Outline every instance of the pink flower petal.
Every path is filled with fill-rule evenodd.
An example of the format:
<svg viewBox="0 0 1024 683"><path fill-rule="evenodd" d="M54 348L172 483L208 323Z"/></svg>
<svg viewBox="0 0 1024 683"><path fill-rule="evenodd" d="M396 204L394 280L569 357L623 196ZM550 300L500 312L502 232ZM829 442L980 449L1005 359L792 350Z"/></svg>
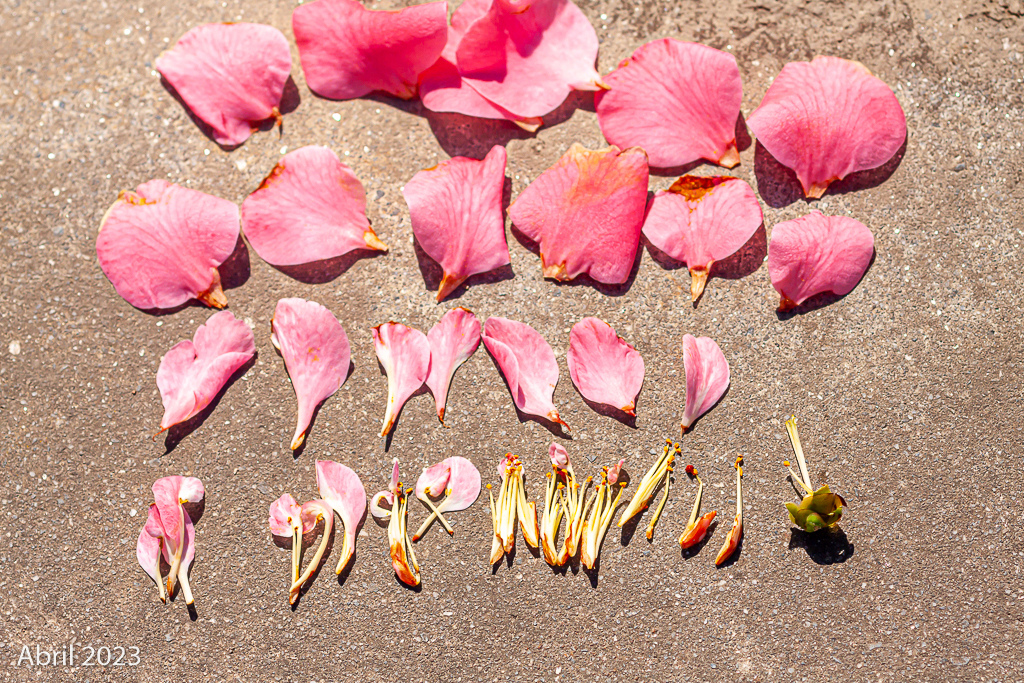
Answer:
<svg viewBox="0 0 1024 683"><path fill-rule="evenodd" d="M607 477L608 483L613 484L617 483L624 465L624 459L620 459L617 463L609 467L606 477Z"/></svg>
<svg viewBox="0 0 1024 683"><path fill-rule="evenodd" d="M855 172L879 167L894 156L906 138L906 124L904 112L891 89L859 63L834 57L816 57L812 62L792 62L786 65L770 86L760 105L749 117L748 124L757 139L777 161L795 171L807 198L820 198L831 183Z"/></svg>
<svg viewBox="0 0 1024 683"><path fill-rule="evenodd" d="M742 97L742 85L736 61L732 55L701 44L663 38L641 46L604 79L611 90L596 93L596 104L599 126L609 143L622 147L638 146L647 150L651 166L665 168L680 166L702 159L731 168L740 162L735 133Z"/></svg>
<svg viewBox="0 0 1024 683"><path fill-rule="evenodd" d="M294 528L302 526L301 514L302 510L290 494L286 493L269 506L269 526L273 536L292 537Z"/></svg>
<svg viewBox="0 0 1024 683"><path fill-rule="evenodd" d="M188 571L194 558L195 531L192 519L183 506L184 503L198 504L203 500L205 492L202 482L195 477L169 476L157 480L152 487L157 515L162 533L162 554L170 567L166 580L167 594L173 594L173 586L177 580L182 587L187 603L191 605L193 601L188 581ZM147 521L147 529L153 535L152 512L151 519Z"/></svg>
<svg viewBox="0 0 1024 683"><path fill-rule="evenodd" d="M291 54L287 40L279 30L267 25L248 23L216 23L199 26L190 30L170 49L157 58L154 66L173 88L192 112L212 128L215 142L228 147L243 143L264 119L280 118L279 106L291 68Z"/></svg>
<svg viewBox="0 0 1024 683"><path fill-rule="evenodd" d="M686 333L683 338L684 367L686 379L686 400L682 424L683 432L687 431L698 418L716 404L727 390L730 377L729 366L719 346L712 339L705 337L696 338Z"/></svg>
<svg viewBox="0 0 1024 683"><path fill-rule="evenodd" d="M692 299L695 303L702 293L713 263L730 256L746 244L763 222L762 210L752 189L744 180L728 177L700 177L687 175L680 178L667 190L658 191L652 200L643 228L643 234L655 247L677 260L687 263L692 279L691 288Z"/></svg>
<svg viewBox="0 0 1024 683"><path fill-rule="evenodd" d="M569 427L560 417L553 403L553 392L559 376L559 369L552 349L538 332L527 324L499 317L491 317L485 322L483 338L486 348L494 358L507 382L515 405L522 413L538 416L562 425L569 431Z"/></svg>
<svg viewBox="0 0 1024 683"><path fill-rule="evenodd" d="M162 359L157 374L157 383L165 410L161 425L161 432L196 415L209 405L234 373L255 355L255 345L253 333L243 321L238 320L227 310L215 314L197 329L192 341L182 341L169 350Z"/></svg>
<svg viewBox="0 0 1024 683"><path fill-rule="evenodd" d="M334 512L328 502L320 499L308 501L301 506L301 513L302 531L304 534L309 533L315 529L321 516L325 519L325 532L329 533L333 527L333 522Z"/></svg>
<svg viewBox="0 0 1024 683"><path fill-rule="evenodd" d="M220 309L227 305L217 268L231 256L239 239L239 217L237 205L226 200L157 179L140 185L135 192L123 191L104 216L97 239L97 254L100 266L118 293L130 304L143 310L174 308L194 298Z"/></svg>
<svg viewBox="0 0 1024 683"><path fill-rule="evenodd" d="M611 326L596 317L586 317L572 328L567 356L567 363L572 380L583 396L590 401L605 405L635 416L635 400L643 384L645 369L643 359L634 347L619 337Z"/></svg>
<svg viewBox="0 0 1024 683"><path fill-rule="evenodd" d="M426 336L420 331L395 322L389 322L373 328L372 332L376 354L388 377L388 402L380 436L386 436L392 428L405 402L423 386L429 374L431 363L431 348Z"/></svg>
<svg viewBox="0 0 1024 683"><path fill-rule="evenodd" d="M410 208L410 217L415 238L428 256L440 264L444 272L436 300L441 301L471 275L487 272L508 264L510 260L505 237L502 199L507 154L504 147L495 145L482 161L461 157L455 157L416 174L403 188L403 195Z"/></svg>
<svg viewBox="0 0 1024 683"><path fill-rule="evenodd" d="M435 399L439 420L443 423L448 393L454 374L458 367L472 356L480 344L480 323L472 312L460 307L448 311L427 335L430 347L431 361L429 374L426 383Z"/></svg>
<svg viewBox="0 0 1024 683"><path fill-rule="evenodd" d="M149 508L147 521L138 538L137 545L137 558L140 565L151 579L162 588L163 584L160 568L161 550L161 540L163 536L163 531L156 505L152 503Z"/></svg>
<svg viewBox="0 0 1024 683"><path fill-rule="evenodd" d="M453 456L425 469L417 481L414 494L421 499L427 495L427 488L431 498L444 497L434 506L441 512L465 510L475 502L481 490L481 475L472 462L462 456Z"/></svg>
<svg viewBox="0 0 1024 683"><path fill-rule="evenodd" d="M549 447L549 457L553 466L559 469L564 469L568 468L570 461L568 453L563 445L552 442Z"/></svg>
<svg viewBox="0 0 1024 683"><path fill-rule="evenodd" d="M247 239L262 259L275 266L290 266L334 258L359 249L387 251L389 247L378 239L365 215L366 200L363 186L350 168L342 162L331 149L319 146L306 146L286 154L256 190L243 201L241 212L243 229Z"/></svg>
<svg viewBox="0 0 1024 683"><path fill-rule="evenodd" d="M278 301L272 321L272 343L280 351L295 392L298 404L297 426L291 445L293 451L301 446L316 407L339 389L347 378L350 361L350 346L345 332L336 318L328 309L318 303L297 298L291 298Z"/></svg>
<svg viewBox="0 0 1024 683"><path fill-rule="evenodd" d="M344 524L344 541L336 573L340 573L348 563L354 552L358 526L364 515L367 507L367 499L365 489L358 476L351 468L336 462L317 460L316 465L316 478L320 496L336 511Z"/></svg>
<svg viewBox="0 0 1024 683"><path fill-rule="evenodd" d="M411 6L397 11L370 11L354 0L317 0L297 7L292 14L292 24L304 74L309 87L317 94L331 99L350 99L360 97L374 91L382 91L404 99L415 96L418 75L436 62L446 42L447 3L443 1Z"/></svg>
<svg viewBox="0 0 1024 683"><path fill-rule="evenodd" d="M639 242L647 200L648 170L646 154L640 147L621 151L614 146L598 151L587 150L577 143L572 145L554 166L544 172L524 190L509 208L509 216L516 227L539 246L545 277L569 281L583 273L605 284L620 284L626 282L633 266Z"/></svg>
<svg viewBox="0 0 1024 683"><path fill-rule="evenodd" d="M772 230L768 253L769 272L773 285L781 296L779 311L783 312L796 307L815 294L829 292L842 296L852 291L867 270L874 252L874 241L870 230L863 224L851 218L842 216L825 216L816 210L805 216L777 224Z"/></svg>

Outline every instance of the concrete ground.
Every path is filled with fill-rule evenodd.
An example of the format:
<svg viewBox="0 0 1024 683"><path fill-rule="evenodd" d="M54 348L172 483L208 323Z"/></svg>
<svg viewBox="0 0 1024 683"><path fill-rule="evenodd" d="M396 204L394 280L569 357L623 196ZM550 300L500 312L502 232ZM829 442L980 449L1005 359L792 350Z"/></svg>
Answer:
<svg viewBox="0 0 1024 683"><path fill-rule="evenodd" d="M507 125L426 113L418 103L375 98L333 103L310 94L292 49L298 104L279 133L265 130L229 153L205 136L152 72L155 56L196 24L217 21L264 21L290 34L291 2L4 0L0 23L0 593L0 680L309 681L1023 680L1020 650L1024 628L1021 339L1024 167L1021 163L1024 5L1018 0L933 0L642 2L591 0L580 3L602 39L599 67L605 74L643 42L666 35L703 42L736 54L744 82L743 112L750 113L785 62L830 54L858 60L893 87L908 116L906 152L880 176L846 184L812 205L793 194L793 180L749 146L734 172L759 190L767 228L813 209L856 217L873 231L878 255L864 280L847 297L781 319L758 241L725 277L713 277L697 309L690 305L686 270L663 268L645 249L632 285L613 291L544 281L538 259L509 233L513 277L478 278L440 306L426 285L437 274L416 257L401 187L415 172L451 155L482 155L494 144L506 144L513 197L575 142L603 147L590 96L574 97L534 136ZM532 498L540 497L551 431L534 421L520 422L498 371L483 348L454 377L447 428L438 425L430 396L415 397L405 408L389 448L377 435L387 393L368 330L392 318L425 330L454 305L529 322L553 345L563 373L554 397L575 438L566 446L585 474L624 456L636 481L666 436L677 438L685 391L680 341L684 332L716 338L732 366L732 389L681 441L685 458L707 474L705 509L718 509L721 522L702 551L682 557L676 541L689 513L695 487L679 475L653 541L609 532L597 574L553 571L521 545L512 565L488 566L490 521L486 499L453 517L454 539L434 529L417 545L424 585L418 593L399 585L388 564L385 531L368 519L359 536L354 567L341 586L327 567L293 611L287 604L288 552L271 543L267 505L285 491L302 500L315 497L314 460L329 457L354 467L370 494L384 487L391 457L399 457L406 477L450 454L465 455L489 478L506 450L524 456ZM161 355L210 316L201 306L158 317L135 310L117 295L96 264L95 239L101 217L120 191L160 177L241 203L288 148L329 144L366 186L369 218L392 252L292 278L250 254L233 275L229 309L254 326L259 357L203 420L153 441L163 411L154 380ZM269 343L269 321L277 300L288 295L315 299L336 313L351 339L355 369L342 390L325 403L298 458L288 451L296 404L282 362ZM197 526L194 621L181 600L163 606L133 552L155 479L170 474L198 475L207 485L206 512ZM635 428L590 410L569 381L564 359L570 326L587 314L604 318L641 351L648 367ZM782 503L797 499L780 462L791 454L783 420L799 414L813 477L847 496L841 535L809 537L791 528ZM734 506L732 460L746 454L746 534L739 559L720 570L713 566ZM72 640L78 649L75 667L28 665L22 648L65 651ZM128 647L127 666L84 667L84 647ZM668 187L673 177L651 177L651 189Z"/></svg>

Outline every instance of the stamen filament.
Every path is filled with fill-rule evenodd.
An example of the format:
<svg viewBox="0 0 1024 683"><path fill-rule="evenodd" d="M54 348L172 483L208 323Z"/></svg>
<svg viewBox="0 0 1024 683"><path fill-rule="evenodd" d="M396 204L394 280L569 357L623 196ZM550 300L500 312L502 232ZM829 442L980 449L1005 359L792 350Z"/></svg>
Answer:
<svg viewBox="0 0 1024 683"><path fill-rule="evenodd" d="M786 421L786 425L798 463L805 487L809 492L813 490L813 486L810 479L804 455L797 428L797 419L795 415Z"/></svg>

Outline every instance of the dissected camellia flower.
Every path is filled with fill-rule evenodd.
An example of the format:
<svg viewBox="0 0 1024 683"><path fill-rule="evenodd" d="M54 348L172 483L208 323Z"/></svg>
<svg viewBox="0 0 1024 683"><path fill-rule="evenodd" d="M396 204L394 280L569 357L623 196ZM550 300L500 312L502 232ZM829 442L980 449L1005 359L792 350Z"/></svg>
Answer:
<svg viewBox="0 0 1024 683"><path fill-rule="evenodd" d="M412 544L407 533L407 520L408 494L412 492L412 488L403 490L399 477L399 467L397 457L394 461L390 485L388 490L379 492L371 499L370 510L375 518L388 520L388 538L393 568L397 577L405 584L416 588L420 583L420 575ZM379 506L382 501L389 505L389 509Z"/></svg>
<svg viewBox="0 0 1024 683"><path fill-rule="evenodd" d="M166 602L166 595L173 596L175 583L179 584L189 606L194 602L188 577L188 573L195 556L195 534L193 521L184 504L198 505L202 502L205 492L202 482L195 477L168 476L156 480L152 487L155 503L150 506L146 523L137 541L137 557L144 570L158 584L161 600ZM165 585L161 567L161 557L169 567Z"/></svg>
<svg viewBox="0 0 1024 683"><path fill-rule="evenodd" d="M682 549L687 549L700 543L705 537L709 527L716 515L716 511L712 511L701 516L699 515L704 485L697 471L692 465L688 465L685 471L698 482L698 489L693 509L686 528L678 541Z"/></svg>
<svg viewBox="0 0 1024 683"><path fill-rule="evenodd" d="M224 308L227 304L218 269L233 253L239 238L239 214L237 205L223 199L157 179L140 185L135 192L122 191L102 220L96 246L100 266L117 291L129 304L143 310L174 308L195 298L211 307Z"/></svg>
<svg viewBox="0 0 1024 683"><path fill-rule="evenodd" d="M423 386L429 374L431 363L431 350L427 337L420 331L395 322L389 322L373 328L372 332L376 355L388 376L388 396L386 412L380 436L386 436L392 428L405 402Z"/></svg>
<svg viewBox="0 0 1024 683"><path fill-rule="evenodd" d="M245 236L262 259L274 266L291 266L335 258L359 249L386 251L390 248L377 237L365 215L366 202L364 188L350 167L341 162L330 148L319 146L307 146L285 154L259 187L242 202L241 217Z"/></svg>
<svg viewBox="0 0 1024 683"><path fill-rule="evenodd" d="M552 349L538 332L527 324L499 317L490 317L485 323L483 335L484 344L498 365L507 382L516 407L524 413L539 416L561 425L569 432L569 426L561 418L553 403L553 392L559 376L558 366Z"/></svg>
<svg viewBox="0 0 1024 683"><path fill-rule="evenodd" d="M730 379L729 366L720 348L715 341L707 337L696 338L686 333L683 339L684 368L686 377L686 399L682 424L682 430L685 434L697 419L717 403L726 392Z"/></svg>
<svg viewBox="0 0 1024 683"><path fill-rule="evenodd" d="M457 307L447 312L436 325L432 327L427 336L430 347L431 364L426 384L434 397L439 419L443 423L449 389L455 372L477 349L481 339L479 322L472 312L462 307Z"/></svg>
<svg viewBox="0 0 1024 683"><path fill-rule="evenodd" d="M841 297L852 291L866 272L874 253L874 238L867 226L854 219L843 216L825 216L816 210L807 215L797 219L780 223L773 228L768 250L768 266L772 283L781 296L778 312L791 310L816 294L829 291Z"/></svg>
<svg viewBox="0 0 1024 683"><path fill-rule="evenodd" d="M447 3L443 1L411 6L397 11L370 11L354 0L317 0L296 7L292 16L292 23L304 75L311 90L321 96L333 99L350 99L360 97L374 91L382 91L404 99L415 97L418 76L437 60L446 42Z"/></svg>
<svg viewBox="0 0 1024 683"><path fill-rule="evenodd" d="M740 160L735 134L742 98L741 78L735 58L731 54L700 44L665 38L642 45L614 71L604 78L610 89L596 94L596 111L602 132L609 143L623 147L639 146L647 150L651 166L663 168L680 166L702 159L730 168L736 166Z"/></svg>
<svg viewBox="0 0 1024 683"><path fill-rule="evenodd" d="M161 360L156 379L165 411L160 427L161 432L196 415L208 406L223 388L232 375L256 354L253 331L229 311L221 311L213 315L196 330L192 340L181 341L169 350Z"/></svg>
<svg viewBox="0 0 1024 683"><path fill-rule="evenodd" d="M831 183L855 172L879 167L893 157L906 139L906 122L904 112L890 87L873 75L860 63L839 58L819 56L808 62L790 62L773 81L759 107L749 115L748 125L758 140L777 161L795 171L807 198L820 198Z"/></svg>
<svg viewBox="0 0 1024 683"><path fill-rule="evenodd" d="M743 470L742 466L743 456L738 456L735 462L734 466L737 472L737 510L733 524L715 560L716 566L720 566L734 554L739 545L743 532L742 507L742 482Z"/></svg>
<svg viewBox="0 0 1024 683"><path fill-rule="evenodd" d="M432 522L437 519L450 535L454 535L454 531L442 513L465 510L475 502L481 490L481 476L476 467L466 458L459 456L452 456L430 467L424 469L415 486L415 496L431 509L431 513L412 537L413 542L418 541L426 532ZM434 499L441 499L435 504Z"/></svg>
<svg viewBox="0 0 1024 683"><path fill-rule="evenodd" d="M638 514L647 508L659 484L664 480L664 486L662 496L654 514L649 521L646 533L648 540L652 539L654 528L666 504L670 489L671 476L675 458L680 452L679 444L675 444L670 440L666 440L663 452L645 474L640 483L635 494L620 517L617 526L621 528Z"/></svg>
<svg viewBox="0 0 1024 683"><path fill-rule="evenodd" d="M784 465L789 469L792 479L799 484L806 494L799 505L786 503L791 522L807 532L813 532L823 529L836 529L847 503L841 495L831 492L827 484L814 491L810 479L797 428L797 418L793 416L785 422L799 466L800 474L793 472L789 462L785 460Z"/></svg>
<svg viewBox="0 0 1024 683"><path fill-rule="evenodd" d="M437 294L437 301L443 300L471 275L488 272L510 263L505 235L502 202L507 154L504 147L496 144L482 161L464 157L455 157L419 172L404 185L402 193L409 206L413 233L426 254L440 265L444 272Z"/></svg>
<svg viewBox="0 0 1024 683"><path fill-rule="evenodd" d="M287 493L270 505L269 524L272 534L282 537L292 536L292 578L289 591L289 604L297 603L301 588L317 569L332 535L333 531L334 512L329 503L323 500L314 500L306 502L300 507L291 495ZM318 549L304 573L299 573L304 534L312 532L317 526L321 518L324 522L324 529Z"/></svg>
<svg viewBox="0 0 1024 683"><path fill-rule="evenodd" d="M625 460L620 460L615 466L602 468L602 480L588 500L583 513L585 517L589 508L590 517L582 523L581 562L586 569L593 569L599 556L600 549L626 484L618 481ZM613 488L618 485L618 493L613 495Z"/></svg>
<svg viewBox="0 0 1024 683"><path fill-rule="evenodd" d="M686 263L691 275L691 299L696 302L703 291L713 264L733 254L746 244L763 222L762 211L752 188L741 179L730 177L703 177L686 175L679 178L669 189L655 192L643 228L643 234L655 247L675 259Z"/></svg>
<svg viewBox="0 0 1024 683"><path fill-rule="evenodd" d="M512 552L515 544L515 528L517 518L523 535L528 545L535 548L539 547L539 532L535 502L526 500L523 468L518 456L509 453L498 463L497 470L502 483L496 503L491 488L491 484L487 483L494 533L489 561L492 565L500 561L503 555Z"/></svg>
<svg viewBox="0 0 1024 683"><path fill-rule="evenodd" d="M341 574L354 553L358 527L367 507L365 489L358 476L351 468L337 462L316 460L316 474L318 489L321 496L340 517L344 528L344 540L335 574Z"/></svg>
<svg viewBox="0 0 1024 683"><path fill-rule="evenodd" d="M251 23L213 23L196 27L187 32L174 46L156 59L155 68L174 89L189 109L212 129L214 140L221 145L234 146L243 143L262 121L273 118L281 122L279 107L291 67L291 52L285 36L274 27Z"/></svg>
<svg viewBox="0 0 1024 683"><path fill-rule="evenodd" d="M538 244L545 277L565 281L585 273L602 284L621 284L627 281L635 260L647 202L648 170L646 153L640 147L622 150L614 146L598 151L587 150L575 142L554 166L544 172L520 194L508 212L513 223L526 237Z"/></svg>
<svg viewBox="0 0 1024 683"><path fill-rule="evenodd" d="M587 317L573 326L570 337L570 345L567 354L567 364L573 382L584 397L593 402L606 405L635 416L636 399L644 380L645 368L643 360L634 347L618 336L612 327L596 317Z"/></svg>

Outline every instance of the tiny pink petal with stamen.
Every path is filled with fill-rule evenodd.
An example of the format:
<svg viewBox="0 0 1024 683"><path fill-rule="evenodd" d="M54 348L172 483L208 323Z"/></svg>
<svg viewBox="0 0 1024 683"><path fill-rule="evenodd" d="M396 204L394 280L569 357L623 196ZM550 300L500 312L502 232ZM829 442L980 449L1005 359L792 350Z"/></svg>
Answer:
<svg viewBox="0 0 1024 683"><path fill-rule="evenodd" d="M294 526L301 526L301 508L290 494L286 493L269 506L269 526L273 536L292 537Z"/></svg>
<svg viewBox="0 0 1024 683"><path fill-rule="evenodd" d="M367 508L367 498L364 486L356 473L350 468L337 462L316 460L316 478L320 496L341 518L344 528L344 541L340 556L337 573L340 573L354 553L358 526L364 515Z"/></svg>
<svg viewBox="0 0 1024 683"><path fill-rule="evenodd" d="M622 468L624 467L624 459L620 459L617 463L609 467L607 474L607 479L610 484L614 484L618 483L618 480L621 475Z"/></svg>
<svg viewBox="0 0 1024 683"><path fill-rule="evenodd" d="M563 445L552 442L549 447L549 457L553 466L556 468L564 470L569 466L570 461L568 453Z"/></svg>
<svg viewBox="0 0 1024 683"><path fill-rule="evenodd" d="M466 458L459 456L453 456L425 469L417 481L414 494L421 499L427 494L425 489L430 488L429 495L432 498L444 497L434 506L441 512L464 510L475 502L481 490L481 476L477 468Z"/></svg>
<svg viewBox="0 0 1024 683"><path fill-rule="evenodd" d="M572 381L587 400L605 405L635 416L636 398L644 382L645 366L642 357L634 347L618 336L613 328L605 322L595 317L587 317L573 326L570 337L570 345L566 359Z"/></svg>
<svg viewBox="0 0 1024 683"><path fill-rule="evenodd" d="M874 239L869 229L859 221L845 216L825 216L816 210L807 215L797 219L780 223L773 227L768 250L768 266L772 283L781 296L779 311L783 312L792 309L818 293L829 292L842 296L852 291L866 272L874 253Z"/></svg>
<svg viewBox="0 0 1024 683"><path fill-rule="evenodd" d="M427 337L420 331L395 322L389 322L373 328L372 333L376 355L388 378L388 397L386 411L380 435L385 436L390 432L405 402L424 385L431 367L431 349Z"/></svg>
<svg viewBox="0 0 1024 683"><path fill-rule="evenodd" d="M459 366L471 357L481 343L480 323L472 312L464 308L459 307L448 311L427 335L430 346L431 358L430 370L426 383L434 398L439 420L443 423L449 389L454 375Z"/></svg>
<svg viewBox="0 0 1024 683"><path fill-rule="evenodd" d="M831 183L852 173L881 166L897 153L907 136L905 115L893 91L858 62L832 57L819 56L808 62L791 62L786 65L772 83L758 108L750 114L747 125L767 151L783 165L794 170L807 198L820 198Z"/></svg>
<svg viewBox="0 0 1024 683"><path fill-rule="evenodd" d="M689 334L683 336L683 349L686 386L686 399L682 427L685 433L697 419L719 401L728 388L730 377L729 366L720 348L715 341L707 337L696 338Z"/></svg>

